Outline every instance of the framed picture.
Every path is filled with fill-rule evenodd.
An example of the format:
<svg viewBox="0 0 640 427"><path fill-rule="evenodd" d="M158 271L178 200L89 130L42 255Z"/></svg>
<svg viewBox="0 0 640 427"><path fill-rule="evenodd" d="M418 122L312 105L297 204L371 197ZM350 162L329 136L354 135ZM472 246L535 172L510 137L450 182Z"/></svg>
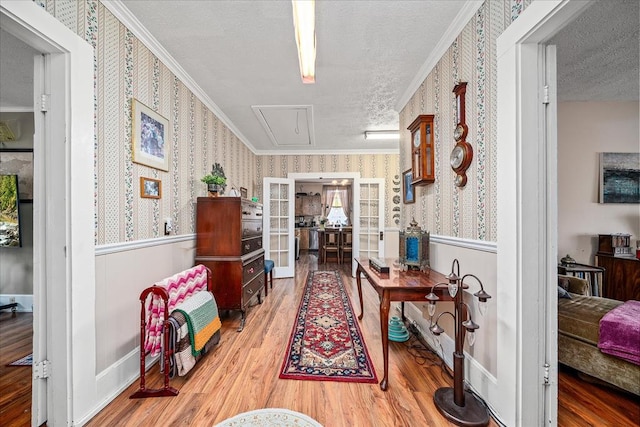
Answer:
<svg viewBox="0 0 640 427"><path fill-rule="evenodd" d="M132 98L132 142L133 162L141 164L161 170L165 171L169 171L169 155L170 149L169 128L169 124L168 120L134 98Z"/></svg>
<svg viewBox="0 0 640 427"><path fill-rule="evenodd" d="M0 149L0 174L9 175L18 175L18 180L19 198L21 202L33 202L33 182L34 178L33 157L33 149L17 149Z"/></svg>
<svg viewBox="0 0 640 427"><path fill-rule="evenodd" d="M404 204L408 204L415 203L415 196L414 187L412 183L413 179L412 169L403 172L403 200Z"/></svg>
<svg viewBox="0 0 640 427"><path fill-rule="evenodd" d="M242 187L240 187L240 192L241 198L246 199L248 194L248 190L246 188Z"/></svg>
<svg viewBox="0 0 640 427"><path fill-rule="evenodd" d="M640 153L600 153L600 188L599 203L640 203Z"/></svg>
<svg viewBox="0 0 640 427"><path fill-rule="evenodd" d="M157 179L148 178L144 177L140 177L140 197L147 198L160 199L162 195L162 190L161 181Z"/></svg>

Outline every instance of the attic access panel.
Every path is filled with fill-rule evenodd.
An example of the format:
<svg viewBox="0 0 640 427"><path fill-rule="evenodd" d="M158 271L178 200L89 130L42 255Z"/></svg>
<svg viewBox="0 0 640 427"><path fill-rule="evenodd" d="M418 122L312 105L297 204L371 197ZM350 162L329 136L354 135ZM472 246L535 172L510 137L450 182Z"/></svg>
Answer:
<svg viewBox="0 0 640 427"><path fill-rule="evenodd" d="M275 146L282 147L309 147L315 145L313 130L313 107L310 105L262 105L258 106L251 106L263 128Z"/></svg>

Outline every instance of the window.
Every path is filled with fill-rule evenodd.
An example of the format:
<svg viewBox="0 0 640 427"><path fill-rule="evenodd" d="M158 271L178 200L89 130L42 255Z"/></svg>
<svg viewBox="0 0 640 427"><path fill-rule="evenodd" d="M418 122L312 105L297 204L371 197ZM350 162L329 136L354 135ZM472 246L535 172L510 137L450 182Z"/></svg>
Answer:
<svg viewBox="0 0 640 427"><path fill-rule="evenodd" d="M341 194L340 195L341 191L337 190L334 190L329 193L333 197L333 201L330 207L329 212L327 216L327 220L329 224L347 224L347 217L344 212Z"/></svg>

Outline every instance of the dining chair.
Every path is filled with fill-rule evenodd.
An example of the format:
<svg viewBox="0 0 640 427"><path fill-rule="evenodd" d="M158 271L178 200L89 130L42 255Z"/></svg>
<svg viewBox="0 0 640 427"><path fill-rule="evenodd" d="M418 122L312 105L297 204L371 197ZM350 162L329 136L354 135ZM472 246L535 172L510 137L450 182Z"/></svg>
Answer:
<svg viewBox="0 0 640 427"><path fill-rule="evenodd" d="M341 230L339 253L340 252L340 262L341 264L345 262L344 258L345 254L349 254L349 259L351 259L352 253L352 230Z"/></svg>
<svg viewBox="0 0 640 427"><path fill-rule="evenodd" d="M340 230L336 229L332 230L325 229L325 232L323 250L324 263L327 264L327 259L329 254L333 254L335 257L337 263L340 263L339 244L340 234Z"/></svg>

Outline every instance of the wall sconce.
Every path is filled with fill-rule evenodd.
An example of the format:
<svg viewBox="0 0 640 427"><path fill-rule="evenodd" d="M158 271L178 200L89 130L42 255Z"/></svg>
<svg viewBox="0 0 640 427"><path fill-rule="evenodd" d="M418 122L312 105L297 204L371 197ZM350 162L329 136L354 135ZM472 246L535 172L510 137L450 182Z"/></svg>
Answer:
<svg viewBox="0 0 640 427"><path fill-rule="evenodd" d="M481 281L474 274L466 274L460 278L459 265L458 259L453 259L451 272L447 277L449 283L439 283L433 286L430 292L425 297L428 301L428 314L432 319L436 310L436 304L441 298L433 291L440 287L446 287L450 298L442 301L454 301L454 312L441 312L429 328L429 329L439 342L439 336L445 331L438 323L442 315L449 315L454 319L455 331L455 349L453 357L454 387L441 387L434 393L434 404L442 415L454 424L461 426L486 426L489 422L489 413L483 403L470 392L464 390L464 346L465 334L470 346L474 345L476 336L475 331L480 327L472 319L470 307L463 301L463 294L460 290L468 289L465 279L470 277L475 279L480 286L480 290L473 295L479 300L478 308L482 316L486 312L487 300L492 297L485 292Z"/></svg>

